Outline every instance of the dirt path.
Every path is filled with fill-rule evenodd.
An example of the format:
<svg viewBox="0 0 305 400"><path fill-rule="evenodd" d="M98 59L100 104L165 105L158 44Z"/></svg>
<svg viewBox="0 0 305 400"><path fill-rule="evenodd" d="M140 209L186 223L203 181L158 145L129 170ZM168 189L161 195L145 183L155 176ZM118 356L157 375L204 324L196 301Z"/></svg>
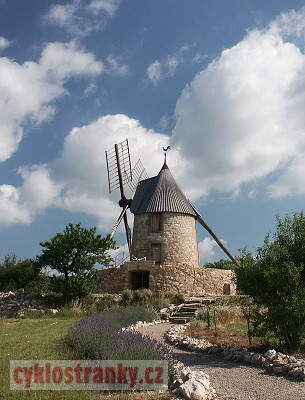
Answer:
<svg viewBox="0 0 305 400"><path fill-rule="evenodd" d="M195 370L202 370L208 374L212 385L216 390L221 400L305 400L305 382L293 381L286 378L269 374L263 369L250 366L246 364L241 364L225 361L221 356L185 351L173 347L174 357ZM165 323L164 324L154 325L139 329L142 333L164 342L164 333L170 328L171 324Z"/></svg>

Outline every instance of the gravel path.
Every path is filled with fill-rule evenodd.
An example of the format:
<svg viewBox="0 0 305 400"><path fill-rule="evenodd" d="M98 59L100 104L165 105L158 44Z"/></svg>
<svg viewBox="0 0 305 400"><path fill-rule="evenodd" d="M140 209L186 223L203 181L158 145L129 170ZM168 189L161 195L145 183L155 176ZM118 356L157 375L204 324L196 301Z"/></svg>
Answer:
<svg viewBox="0 0 305 400"><path fill-rule="evenodd" d="M224 400L305 400L305 382L293 381L283 377L272 375L260 368L254 367L245 364L241 364L225 361L220 355L212 355L181 350L173 347L173 352L174 358L182 361L185 365L190 367L195 370L202 370L209 375L212 386L216 389L219 399ZM164 342L164 333L172 326L168 323L149 326L139 329L142 333Z"/></svg>

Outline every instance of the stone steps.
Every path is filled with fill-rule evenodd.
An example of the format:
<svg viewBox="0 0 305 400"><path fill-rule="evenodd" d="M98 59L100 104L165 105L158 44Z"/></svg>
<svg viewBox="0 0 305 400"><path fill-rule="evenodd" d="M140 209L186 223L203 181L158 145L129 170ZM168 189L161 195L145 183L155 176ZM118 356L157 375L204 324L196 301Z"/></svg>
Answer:
<svg viewBox="0 0 305 400"><path fill-rule="evenodd" d="M215 300L211 298L192 298L187 300L182 304L178 307L178 309L175 313L170 316L169 321L170 323L177 324L184 324L190 321L191 320L196 318L196 312L206 306L212 304Z"/></svg>
<svg viewBox="0 0 305 400"><path fill-rule="evenodd" d="M174 315L169 318L169 322L173 324L184 324L188 323L192 318L193 320L193 317L186 317L182 318L184 317L174 316Z"/></svg>

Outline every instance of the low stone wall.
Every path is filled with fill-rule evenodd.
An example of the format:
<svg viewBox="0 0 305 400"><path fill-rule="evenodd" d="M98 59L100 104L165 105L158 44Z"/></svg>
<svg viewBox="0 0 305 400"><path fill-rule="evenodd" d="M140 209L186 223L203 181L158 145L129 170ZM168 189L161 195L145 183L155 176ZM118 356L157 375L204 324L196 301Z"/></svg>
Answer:
<svg viewBox="0 0 305 400"><path fill-rule="evenodd" d="M176 360L172 360L169 377L169 389L173 391L178 397L188 400L217 400L218 398L215 390L210 383L209 375L201 371L193 371L190 367L186 367L182 362ZM162 323L168 321L156 320L150 323L139 321L135 324L122 329L126 330L136 330L140 328Z"/></svg>
<svg viewBox="0 0 305 400"><path fill-rule="evenodd" d="M25 294L23 289L12 292L0 292L0 317L5 317L22 316L28 313L37 313L35 314L44 313L45 305L42 297L30 294Z"/></svg>
<svg viewBox="0 0 305 400"><path fill-rule="evenodd" d="M152 261L139 260L139 261L126 262L123 266L105 269L97 272L97 281L95 293L120 293L125 290L132 288L130 273L138 271L149 271L149 289L156 292L174 292L189 295L232 295L236 294L236 286L234 282L234 275L232 271L228 270L223 270L203 268L192 269L185 265L159 265Z"/></svg>
<svg viewBox="0 0 305 400"><path fill-rule="evenodd" d="M178 327L173 327L165 334L167 341L173 345L181 347L184 349L200 352L206 352L210 354L218 354L223 356L225 360L236 362L242 362L263 368L276 374L286 376L300 380L305 380L305 360L296 358L296 357L280 353L273 349L263 354L251 352L246 349L242 348L229 347L224 345L214 345L203 339L191 338L183 334L186 327L176 326Z"/></svg>

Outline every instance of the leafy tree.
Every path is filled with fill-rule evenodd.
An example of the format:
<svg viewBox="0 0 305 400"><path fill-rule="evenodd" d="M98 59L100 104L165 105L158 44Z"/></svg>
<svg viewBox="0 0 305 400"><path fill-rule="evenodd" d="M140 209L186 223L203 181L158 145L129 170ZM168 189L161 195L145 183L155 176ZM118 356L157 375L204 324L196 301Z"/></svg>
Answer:
<svg viewBox="0 0 305 400"><path fill-rule="evenodd" d="M41 273L39 269L37 269L33 260L29 259L17 260L17 257L14 255L7 255L4 259L3 263L0 266L0 290L3 291L14 290L22 288L33 293L43 292L47 290L48 284L48 277Z"/></svg>
<svg viewBox="0 0 305 400"><path fill-rule="evenodd" d="M258 307L254 317L255 321L256 334L272 334L291 347L298 346L305 337L305 219L304 212L294 213L292 217L287 216L283 219L277 216L276 233L271 237L270 233L266 235L263 246L257 249L257 253L254 257L246 250L242 250L240 264L235 270L238 289L251 296Z"/></svg>
<svg viewBox="0 0 305 400"><path fill-rule="evenodd" d="M71 301L71 300L84 297L92 291L94 285L95 271L95 265L98 264L108 265L113 259L106 254L109 249L115 249L115 242L109 235L104 238L100 235L96 233L96 228L86 229L88 228L82 228L80 224L68 224L63 233L57 233L51 240L40 243L43 248L41 255L37 257L37 264L42 268L49 268L55 270L60 273L51 277L51 286L54 291L62 294L65 301Z"/></svg>
<svg viewBox="0 0 305 400"><path fill-rule="evenodd" d="M234 265L232 261L230 260L221 259L221 260L213 262L208 262L203 265L203 268L210 268L219 269L232 270L234 269Z"/></svg>

